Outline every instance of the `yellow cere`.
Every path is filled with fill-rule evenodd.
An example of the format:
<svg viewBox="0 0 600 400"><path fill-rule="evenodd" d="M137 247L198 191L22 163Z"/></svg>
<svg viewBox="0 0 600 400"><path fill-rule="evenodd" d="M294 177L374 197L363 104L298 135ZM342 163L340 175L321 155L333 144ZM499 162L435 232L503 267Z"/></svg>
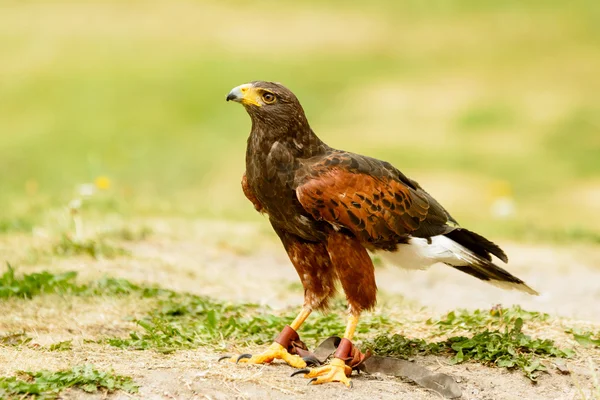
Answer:
<svg viewBox="0 0 600 400"><path fill-rule="evenodd" d="M241 90L243 94L242 103L244 104L248 104L260 107L263 105L261 98L261 89L250 86L248 87L242 87Z"/></svg>

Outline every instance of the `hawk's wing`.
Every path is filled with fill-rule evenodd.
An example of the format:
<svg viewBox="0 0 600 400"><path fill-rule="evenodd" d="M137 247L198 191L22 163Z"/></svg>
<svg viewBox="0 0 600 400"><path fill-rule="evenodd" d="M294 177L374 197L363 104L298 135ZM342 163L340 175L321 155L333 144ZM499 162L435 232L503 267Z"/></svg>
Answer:
<svg viewBox="0 0 600 400"><path fill-rule="evenodd" d="M405 236L429 237L447 233L455 229L455 222L439 203L427 193L415 182L406 177L389 163L352 153L335 151L317 159L306 160L296 174L296 194L301 204L315 219L326 221L337 227L348 229L358 237L369 242L385 244L398 241Z"/></svg>

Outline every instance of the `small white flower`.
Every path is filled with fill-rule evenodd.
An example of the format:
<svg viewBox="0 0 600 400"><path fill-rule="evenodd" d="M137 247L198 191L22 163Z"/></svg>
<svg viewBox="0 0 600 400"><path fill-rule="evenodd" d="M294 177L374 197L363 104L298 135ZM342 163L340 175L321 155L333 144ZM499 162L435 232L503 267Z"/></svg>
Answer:
<svg viewBox="0 0 600 400"><path fill-rule="evenodd" d="M90 183L86 183L78 186L78 189L77 191L81 197L90 197L94 195L96 191L96 188L94 184Z"/></svg>
<svg viewBox="0 0 600 400"><path fill-rule="evenodd" d="M68 207L71 211L76 211L80 209L82 205L82 201L81 198L75 198L69 202Z"/></svg>

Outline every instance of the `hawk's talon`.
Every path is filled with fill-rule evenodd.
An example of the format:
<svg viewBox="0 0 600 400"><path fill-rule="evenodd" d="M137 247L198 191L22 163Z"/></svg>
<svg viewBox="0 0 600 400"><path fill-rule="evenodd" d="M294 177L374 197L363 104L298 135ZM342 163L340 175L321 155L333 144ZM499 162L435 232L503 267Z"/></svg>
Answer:
<svg viewBox="0 0 600 400"><path fill-rule="evenodd" d="M294 368L306 368L306 362L299 356L290 354L283 346L276 342L274 342L262 353L255 355L248 354L248 353L237 356L230 357L229 360L236 363L261 364L266 364L270 363L276 359L281 359Z"/></svg>
<svg viewBox="0 0 600 400"><path fill-rule="evenodd" d="M218 359L217 361L220 362L226 359L230 359L232 357L230 356L226 355L228 356L223 356Z"/></svg>
<svg viewBox="0 0 600 400"><path fill-rule="evenodd" d="M310 371L310 369L306 368L293 372L290 376L291 377L293 377L300 374L308 374Z"/></svg>
<svg viewBox="0 0 600 400"><path fill-rule="evenodd" d="M315 356L311 355L307 356L301 358L305 361L307 365L312 366L320 366L321 364L320 360L318 360Z"/></svg>
<svg viewBox="0 0 600 400"><path fill-rule="evenodd" d="M237 358L236 363L237 364L243 359L248 359L252 358L252 354L246 353L244 354L242 354Z"/></svg>
<svg viewBox="0 0 600 400"><path fill-rule="evenodd" d="M305 373L305 378L311 378L307 384L320 384L332 382L340 382L351 388L353 387L352 382L349 377L353 370L342 360L338 358L333 358L329 364L316 368L310 369L308 373L304 372L307 370L295 371L298 373Z"/></svg>

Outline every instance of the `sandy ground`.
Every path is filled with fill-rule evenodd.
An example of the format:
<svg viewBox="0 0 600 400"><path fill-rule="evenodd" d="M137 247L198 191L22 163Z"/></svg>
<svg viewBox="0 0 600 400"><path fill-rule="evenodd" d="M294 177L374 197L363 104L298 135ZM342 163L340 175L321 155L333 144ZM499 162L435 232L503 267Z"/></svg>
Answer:
<svg viewBox="0 0 600 400"><path fill-rule="evenodd" d="M286 399L343 398L347 400L371 398L384 399L433 399L439 395L397 378L365 376L356 377L354 389L348 390L340 384L307 387L303 378L288 376L293 370L286 365L256 366L238 366L216 363L217 353L202 349L165 355L150 351L134 352L81 343L82 339L129 332L133 325L127 318L144 312L120 299L62 299L56 302L38 298L28 302L10 301L0 305L0 333L24 329L37 335L37 343L44 344L72 338L77 342L72 352L46 352L32 349L0 348L0 374L5 375L20 369L65 368L76 364L90 363L132 376L141 386L139 395L115 394L109 398L174 399ZM280 246L264 224L228 224L219 222L145 221L155 233L144 241L123 243L132 253L131 257L95 261L85 257L59 258L42 257L37 263L18 267L21 272L46 269L79 271L82 281L103 275L118 276L138 282L157 283L164 287L235 301L249 301L268 304L275 308L302 304L302 293L294 270ZM400 314L418 313L420 318L437 315L456 308L488 308L497 304L505 306L520 304L524 309L544 311L556 317L556 334L542 332L543 337L560 336L564 326L582 326L599 330L600 319L600 249L589 247L528 246L501 243L512 260L508 268L541 293L538 298L498 289L444 266L436 266L428 271L406 272L395 268L379 267L376 272L382 299L386 307L395 306ZM422 357L414 361L428 368L454 376L462 389L464 399L593 399L594 380L600 376L600 351L589 350L566 362L571 374L563 375L553 368L534 385L520 373L486 367L476 364L449 365L446 358ZM20 246L26 239L5 237L0 242L0 248L9 260L25 259L28 246L43 246L44 239ZM104 398L104 395L88 395L71 390L63 396L70 399ZM410 334L410 327L398 326L398 332ZM571 346L564 334L559 340Z"/></svg>
<svg viewBox="0 0 600 400"><path fill-rule="evenodd" d="M43 363L44 369L66 368L74 362L92 363L99 368L114 368L117 373L131 375L142 387L137 395L118 393L109 397L113 399L273 399L397 399L420 400L442 398L437 394L400 379L386 377L362 375L354 377L354 388L350 390L339 384L308 386L303 378L289 376L293 369L283 364L264 366L235 366L216 362L214 354L201 351L182 351L167 356L151 352L136 352L118 351L92 346L77 357L64 353L43 353L33 350L17 351L13 350L3 351L2 361L12 359L9 364L18 364L19 369L33 368ZM433 357L418 358L419 364L434 370L451 375L459 382L463 392L462 398L471 400L514 399L546 400L551 399L580 399L578 384L585 393L589 380L584 377L590 373L589 365L569 365L572 375L560 375L555 372L543 377L538 384L534 385L519 373L489 368L476 364L448 365L443 358ZM88 395L78 391L69 391L61 398L86 400L106 397L103 395Z"/></svg>

